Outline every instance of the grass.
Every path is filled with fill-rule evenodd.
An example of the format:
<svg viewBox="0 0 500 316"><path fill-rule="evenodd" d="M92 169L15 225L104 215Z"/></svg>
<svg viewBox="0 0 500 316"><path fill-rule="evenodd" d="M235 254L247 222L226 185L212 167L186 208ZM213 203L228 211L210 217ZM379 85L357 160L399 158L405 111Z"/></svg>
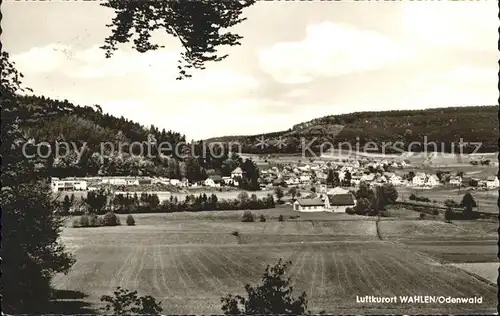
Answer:
<svg viewBox="0 0 500 316"><path fill-rule="evenodd" d="M463 188L461 189L450 187L438 187L430 189L417 189L405 187L397 187L399 197L407 200L412 192L418 196L429 198L431 201L435 200L441 203L448 199L451 199L459 203L460 203L467 190ZM490 190L486 191L472 191L471 193L478 204L477 212L498 213L498 208L497 204L498 196L498 191L494 190Z"/></svg>
<svg viewBox="0 0 500 316"><path fill-rule="evenodd" d="M480 229L432 221L402 220L385 221L379 224L383 235L391 238L387 241L378 240L374 218L336 214L316 214L329 219L303 219L311 214L300 213L298 220L279 222L274 218L265 222L243 223L231 216L241 211L210 212L215 216L207 221L205 213L143 214L134 215L137 226L106 227L77 229L68 227L63 230L63 241L76 256L77 262L68 275L57 275L54 280L55 288L80 292L86 295L85 301L95 308L100 307L99 296L110 293L118 286L138 291L142 295L152 295L162 301L166 314L221 314L220 296L227 294L242 294L245 283L258 283L266 265L282 258L293 262L289 274L294 282L296 291L306 291L309 301L309 308L315 313L322 311L342 313L442 313L494 312L496 304L496 289L455 267L436 263L438 259L448 262L457 262L457 256L469 257L471 263L491 259L492 244L456 242L427 243L421 237L434 237L441 240L446 233L453 240L467 231ZM418 295L473 296L481 293L484 303L480 306L432 305L405 305L391 304L382 306L356 303L356 296L371 295L383 296ZM272 210L262 210L254 213L287 214L285 207ZM465 234L469 238L475 238L481 234ZM408 237L401 243L396 242L401 236ZM232 235L235 230L239 236Z"/></svg>
<svg viewBox="0 0 500 316"><path fill-rule="evenodd" d="M379 230L381 235L384 240L462 240L479 239L483 240L488 239L496 239L497 235L483 230L447 223L443 221L429 220L423 219L425 220L384 220L379 223Z"/></svg>

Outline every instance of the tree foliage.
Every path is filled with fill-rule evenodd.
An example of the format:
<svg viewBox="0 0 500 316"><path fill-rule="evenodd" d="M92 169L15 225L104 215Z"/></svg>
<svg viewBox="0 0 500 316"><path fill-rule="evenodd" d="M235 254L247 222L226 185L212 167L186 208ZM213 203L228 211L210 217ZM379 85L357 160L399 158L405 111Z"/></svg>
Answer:
<svg viewBox="0 0 500 316"><path fill-rule="evenodd" d="M280 259L275 265L267 266L260 285L256 286L252 286L248 284L245 287L246 297L229 294L221 299L222 304L222 311L227 315L243 314L252 315L261 315L266 314L271 315L288 314L301 315L307 312L307 302L305 291L297 297L293 297L293 287L291 284L291 278L285 276L287 270L291 264L290 261L284 262Z"/></svg>
<svg viewBox="0 0 500 316"><path fill-rule="evenodd" d="M2 245L1 249L2 263L2 310L7 313L41 313L49 311L51 291L51 279L54 274L60 272L67 272L74 262L73 258L59 241L60 230L63 225L62 219L55 211L58 205L52 198L50 189L46 181L46 171L43 161L27 158L22 151L22 147L27 141L18 123L31 117L50 118L50 109L31 109L22 105L19 101L18 93L23 91L20 80L23 76L17 72L14 64L9 61L9 55L5 52L1 53L1 73L2 141L1 145L2 165L1 179L2 183L0 202L2 206Z"/></svg>
<svg viewBox="0 0 500 316"><path fill-rule="evenodd" d="M119 287L113 292L114 296L105 295L101 297L101 301L106 303L105 307L102 308L103 311L108 312L112 311L114 315L147 314L148 315L158 315L164 310L161 306L161 302L156 301L156 299L151 296L138 296L138 291L132 291Z"/></svg>
<svg viewBox="0 0 500 316"><path fill-rule="evenodd" d="M105 50L107 57L111 57L117 49L117 44L133 42L133 48L140 53L159 49L164 46L152 43L151 38L154 31L161 31L178 39L184 48L178 65L179 73L178 80L191 77L190 69L205 69L206 62L218 62L226 58L228 54L220 55L216 50L222 46L239 46L242 36L226 30L246 20L241 15L244 9L254 4L256 0L222 1L200 0L195 1L185 0L159 1L136 1L108 0L103 6L114 9L115 15L108 27L112 29L112 34L105 39L105 43L101 48Z"/></svg>

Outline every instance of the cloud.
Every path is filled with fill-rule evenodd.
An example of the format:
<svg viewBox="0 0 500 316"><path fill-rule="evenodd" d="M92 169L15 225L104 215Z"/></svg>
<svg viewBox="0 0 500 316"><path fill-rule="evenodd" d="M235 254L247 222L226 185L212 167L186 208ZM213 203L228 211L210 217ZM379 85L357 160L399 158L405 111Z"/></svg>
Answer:
<svg viewBox="0 0 500 316"><path fill-rule="evenodd" d="M419 46L423 43L435 46L446 47L458 47L476 50L484 50L497 49L498 31L499 24L497 15L498 13L498 1L408 1L403 4L402 30L405 36L409 41L412 41L414 46Z"/></svg>
<svg viewBox="0 0 500 316"><path fill-rule="evenodd" d="M69 46L56 44L51 44L46 46L33 48L26 52L12 56L18 67L24 74L34 75L59 73L74 79L91 80L102 78L117 80L132 76L137 80L137 86L141 85L151 93L174 93L178 95L185 94L214 94L230 94L248 92L259 85L257 80L251 76L239 74L229 69L209 69L202 71L194 71L192 79L180 81L176 80L177 74L177 63L180 56L179 51L167 51L161 50L144 53L116 51L112 58L105 58L104 52L96 45L84 50L76 50Z"/></svg>
<svg viewBox="0 0 500 316"><path fill-rule="evenodd" d="M261 68L279 82L289 84L307 83L320 76L339 76L359 71L379 69L387 64L408 58L409 52L400 47L389 38L375 32L358 29L344 24L337 24L328 21L308 26L306 31L307 35L303 40L296 42L279 42L269 47L261 49L258 53Z"/></svg>
<svg viewBox="0 0 500 316"><path fill-rule="evenodd" d="M482 68L467 66L461 66L444 72L428 73L421 74L414 79L406 96L406 105L410 106L423 107L474 105L490 105L497 104L498 100L498 96L497 83L498 73L495 68Z"/></svg>

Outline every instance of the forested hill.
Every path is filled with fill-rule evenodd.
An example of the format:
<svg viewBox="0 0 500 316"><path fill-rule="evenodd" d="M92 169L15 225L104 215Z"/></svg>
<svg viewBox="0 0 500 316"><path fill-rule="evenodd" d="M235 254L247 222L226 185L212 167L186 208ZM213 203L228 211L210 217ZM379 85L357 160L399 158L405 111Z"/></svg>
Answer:
<svg viewBox="0 0 500 316"><path fill-rule="evenodd" d="M40 146L43 141L51 145L51 154L47 159L50 175L57 177L102 175L156 175L177 178L187 177L196 180L205 180L205 169L220 169L222 163L209 159L184 159L173 152L169 153L161 152L167 157L160 157L159 152L155 146L150 146L152 138L158 143L169 143L172 149L178 144L185 144L185 136L171 130L159 129L153 125L148 128L123 117L118 118L102 112L100 106L78 106L71 103L66 100L60 101L44 97L30 96L19 96L20 107L25 109L24 119L20 122L20 126L28 138L32 139L34 144L41 148L40 152L45 156L48 152L48 146ZM65 148L60 146L60 158L55 155L56 142L68 144L72 147L70 153L66 155ZM31 146L27 151L31 154L35 154L36 146ZM38 113L51 113L49 119L45 116L38 116ZM179 146L182 155L187 145ZM119 144L123 145L120 156L118 149ZM115 148L113 153L110 149L111 145ZM80 158L78 152L83 152Z"/></svg>
<svg viewBox="0 0 500 316"><path fill-rule="evenodd" d="M240 144L244 153L294 153L301 152L302 138L306 138L304 144L309 144L313 142L309 147L314 151L319 151L319 146L325 142L331 142L336 149L342 142L347 142L354 146L358 143L361 148L369 142L374 142L380 145L387 143L402 142L400 148L408 148L412 142L412 151L423 151L426 147L422 145L415 145L415 141L424 144L426 138L428 143L433 142L439 143L438 151L451 152L453 143L457 147L461 139L465 142L482 142L481 152L497 152L499 127L498 112L498 105L492 106L477 106L438 108L419 110L407 110L375 112L360 112L338 115L329 115L298 124L286 131L246 136L228 136L208 139L207 142L236 142ZM256 146L261 138L269 139L268 146ZM280 149L276 142L280 137L287 144ZM464 152L471 152L477 147L470 145L464 147ZM386 147L386 153L390 153L391 149ZM432 146L429 150L435 150Z"/></svg>
<svg viewBox="0 0 500 316"><path fill-rule="evenodd" d="M125 142L142 142L148 140L148 135L153 135L159 141L169 141L175 144L181 141L185 141L185 136L179 133L164 129L160 131L158 128L152 125L147 128L137 123L123 117L119 118L103 112L100 106L80 106L72 104L66 100L62 101L52 99L44 97L30 96L21 96L19 99L22 104L31 109L42 108L54 111L59 111L57 115L53 115L50 121L35 118L22 122L22 128L27 132L29 136L34 138L37 142L46 141L50 142L62 138L69 142L86 142L89 147L95 149L99 148L100 144L104 142L115 141L118 137Z"/></svg>

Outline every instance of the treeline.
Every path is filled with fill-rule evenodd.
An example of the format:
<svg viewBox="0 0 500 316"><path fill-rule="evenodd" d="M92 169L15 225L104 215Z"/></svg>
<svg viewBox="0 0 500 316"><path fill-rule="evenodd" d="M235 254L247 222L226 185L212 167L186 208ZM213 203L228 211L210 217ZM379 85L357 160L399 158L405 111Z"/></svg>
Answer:
<svg viewBox="0 0 500 316"><path fill-rule="evenodd" d="M339 115L333 115L327 116L296 125L291 130L279 132L264 134L263 138L274 139L281 137L288 145L281 149L276 146L269 146L262 148L255 145L262 135L227 137L221 139L241 143L244 152L259 154L282 153L294 153L301 152L304 144L314 152L319 152L323 143L331 142L336 150L345 141L355 147L358 143L361 148L369 142L374 142L380 145L378 151L382 152L382 144L400 142L395 149L389 146L384 149L386 153L400 153L401 149L408 150L411 144L411 151L416 152L430 151L447 152L458 152L460 139L466 142L474 142L481 143L480 152L496 152L498 148L497 140L498 130L498 106L479 106L457 107L417 110L385 111L381 112L361 112ZM470 153L476 149L475 145L465 144L463 148L463 153ZM437 149L432 145L424 146L425 136L428 143L434 142L438 143ZM302 136L307 140L302 145ZM416 141L422 144L417 146ZM310 143L315 138L314 142Z"/></svg>
<svg viewBox="0 0 500 316"><path fill-rule="evenodd" d="M49 174L54 177L89 176L107 175L112 176L160 176L176 179L186 178L191 181L201 181L206 179L209 174L228 176L234 168L243 165L243 160L229 150L238 151L238 147L210 145L198 140L187 143L184 135L170 130L160 129L153 125L148 128L123 117L116 117L102 112L101 106L77 106L66 100L60 101L44 97L30 96L21 96L20 101L27 114L23 118L20 123L22 129L33 143L25 148L28 155L37 155L37 145L45 141L47 145L39 147L39 153L47 157L45 163ZM41 109L45 112L51 111L51 119L46 116L27 115L34 112L33 109ZM61 142L69 143L71 147L67 153ZM55 157L55 147L60 147L60 157Z"/></svg>
<svg viewBox="0 0 500 316"><path fill-rule="evenodd" d="M171 196L170 199L161 202L157 194L152 193L132 194L118 194L112 197L105 190L96 192L89 192L86 198L82 198L81 202L82 208L75 207L76 211L70 211L73 206L76 206L73 198L66 196L61 204L62 215L79 215L86 213L101 215L105 214L111 210L117 214L152 213L189 212L227 210L237 210L248 209L252 210L261 209L266 209L275 207L274 197L270 194L259 199L256 194L248 195L248 192L241 192L236 199L219 199L216 194L208 195L204 193L199 195L186 195L184 199L180 201L176 196Z"/></svg>

